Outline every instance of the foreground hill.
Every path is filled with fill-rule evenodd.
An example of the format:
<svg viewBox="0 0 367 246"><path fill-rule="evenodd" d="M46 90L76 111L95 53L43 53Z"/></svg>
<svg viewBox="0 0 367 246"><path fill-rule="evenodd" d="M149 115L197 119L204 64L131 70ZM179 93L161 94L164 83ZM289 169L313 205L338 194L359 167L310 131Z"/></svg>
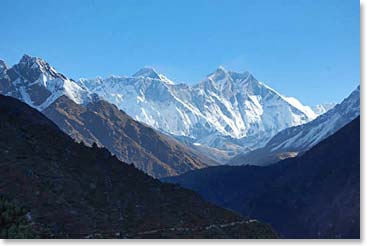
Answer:
<svg viewBox="0 0 367 246"><path fill-rule="evenodd" d="M140 171L133 166L121 162L104 148L99 148L95 145L91 148L75 142L41 113L21 102L11 97L0 96L0 196L12 207L20 207L17 217L28 211L25 217L33 229L37 236L63 238L105 237L142 238L272 238L276 236L269 226L256 221L245 220L232 212L210 204L193 192L174 185L164 184ZM6 212L0 215L1 224L11 218ZM5 238L17 230L10 229L5 234ZM17 228L15 224L8 227ZM29 235L28 231L23 233Z"/></svg>
<svg viewBox="0 0 367 246"><path fill-rule="evenodd" d="M213 161L197 153L175 140L145 125L134 120L115 106L103 100L96 100L84 105L77 104L66 96L61 96L42 112L62 129L66 133L78 141L82 141L90 146L94 143L107 148L121 160L130 163L134 163L135 166L154 177L160 177L177 175L191 170L205 167L204 162L209 163L213 163Z"/></svg>
<svg viewBox="0 0 367 246"><path fill-rule="evenodd" d="M276 164L264 167L254 166L227 166L213 167L190 172L180 176L165 179L165 181L179 184L196 191L209 201L238 212L245 216L256 217L270 224L283 236L287 238L360 238L360 118L358 117L334 134L313 147L302 156L282 161Z"/></svg>

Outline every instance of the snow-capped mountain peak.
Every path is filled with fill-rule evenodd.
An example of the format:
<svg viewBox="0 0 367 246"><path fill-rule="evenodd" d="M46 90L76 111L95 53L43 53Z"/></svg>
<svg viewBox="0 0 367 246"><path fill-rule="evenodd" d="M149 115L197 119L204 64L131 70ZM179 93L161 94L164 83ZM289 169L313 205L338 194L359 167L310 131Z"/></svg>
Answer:
<svg viewBox="0 0 367 246"><path fill-rule="evenodd" d="M90 93L84 87L60 73L59 73L51 66L47 62L40 58L27 55L23 55L20 61L9 69L6 68L0 75L0 79L3 80L3 87L0 93L3 94L15 97L25 102L29 105L39 110L43 110L45 108L62 95L65 95L77 103L83 103L90 98Z"/></svg>
<svg viewBox="0 0 367 246"><path fill-rule="evenodd" d="M20 58L19 64L31 66L34 64L41 65L41 64L45 64L48 62L46 62L42 59L38 57L28 56L30 55L24 54L21 59Z"/></svg>
<svg viewBox="0 0 367 246"><path fill-rule="evenodd" d="M0 59L0 73L1 73L9 68L7 66L5 62L6 61L4 61Z"/></svg>
<svg viewBox="0 0 367 246"><path fill-rule="evenodd" d="M32 69L33 70L38 70L42 72L48 72L48 70L54 70L47 62L40 58L36 57L32 57L26 54L23 56L18 64L19 67Z"/></svg>
<svg viewBox="0 0 367 246"><path fill-rule="evenodd" d="M160 80L168 84L174 84L173 82L164 75L163 74L159 74L154 68L146 66L138 71L134 74L133 73L132 77L139 77L155 79Z"/></svg>
<svg viewBox="0 0 367 246"><path fill-rule="evenodd" d="M54 79L58 78L62 79L66 79L66 77L58 72L44 60L38 57L33 57L26 54L24 54L19 63L15 65L14 66L19 74L27 80L31 82L32 82L37 79L42 75L46 76L48 80L49 79Z"/></svg>
<svg viewBox="0 0 367 246"><path fill-rule="evenodd" d="M248 72L238 73L240 72L231 71L222 66L219 66L216 70L207 76L207 80L210 80L218 84L223 83L225 83L232 82L230 83L243 81L247 79L248 79L251 74Z"/></svg>
<svg viewBox="0 0 367 246"><path fill-rule="evenodd" d="M145 67L139 70L134 74L133 73L133 77L148 77L154 79L160 79L159 75L154 68L150 67Z"/></svg>
<svg viewBox="0 0 367 246"><path fill-rule="evenodd" d="M234 82L237 82L245 80L251 77L254 77L248 71L240 72L229 70L225 68L225 67L221 65L215 71L211 73L207 76L207 79L212 79L212 80L217 82L224 81L227 79L228 79Z"/></svg>
<svg viewBox="0 0 367 246"><path fill-rule="evenodd" d="M322 103L324 104L319 104L311 107L314 112L318 115L324 114L325 113L333 108L338 104L335 103Z"/></svg>
<svg viewBox="0 0 367 246"><path fill-rule="evenodd" d="M227 69L226 70L223 66L219 66L214 72L208 75L208 78L213 80L215 81L219 81L225 79L223 78L228 78L229 75Z"/></svg>
<svg viewBox="0 0 367 246"><path fill-rule="evenodd" d="M254 90L252 89L244 88L251 86L251 82L253 82L253 86L258 86L260 82L258 81L247 71L242 73L237 72L228 70L222 66L219 66L215 71L208 75L205 79L200 82L197 86L207 91L216 91L216 93L225 94L227 98L237 93L241 93L245 91Z"/></svg>

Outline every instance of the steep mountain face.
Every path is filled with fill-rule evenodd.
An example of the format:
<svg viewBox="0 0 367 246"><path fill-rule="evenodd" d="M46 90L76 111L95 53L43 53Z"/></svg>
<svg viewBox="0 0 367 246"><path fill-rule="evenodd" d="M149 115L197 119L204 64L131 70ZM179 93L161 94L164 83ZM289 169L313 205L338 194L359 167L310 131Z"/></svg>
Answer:
<svg viewBox="0 0 367 246"><path fill-rule="evenodd" d="M238 152L256 148L261 146L280 130L293 126L305 123L315 118L316 114L308 107L303 106L300 102L293 98L287 98L257 80L248 72L242 73L230 72L221 67L198 84L193 86L182 84L173 84L152 69L145 68L131 77L112 77L105 79L100 78L88 80L79 80L80 84L117 106L135 119L176 137L195 146L202 146L216 149L232 155Z"/></svg>
<svg viewBox="0 0 367 246"><path fill-rule="evenodd" d="M185 187L196 191L209 201L238 212L245 216L256 217L270 224L283 236L287 238L360 238L360 118L358 117L333 135L320 142L300 157L285 160L278 163L264 167L254 166L226 166L212 167L190 172L180 176L167 178L165 181L179 184Z"/></svg>
<svg viewBox="0 0 367 246"><path fill-rule="evenodd" d="M64 94L77 103L80 104L90 100L91 96L89 92L79 84L59 73L45 61L39 58L24 55L18 64L15 65L8 69L5 63L1 61L0 70L0 94L11 96L16 98L39 110L42 110L48 106L59 97Z"/></svg>
<svg viewBox="0 0 367 246"><path fill-rule="evenodd" d="M54 124L38 111L11 97L0 96L0 196L27 211L26 218L40 237L72 238L97 237L150 238L271 238L276 236L269 226L256 221L246 220L229 211L210 204L193 192L174 185L164 184L138 170L133 166L121 162L106 150L95 145L91 148L77 143L64 133Z"/></svg>
<svg viewBox="0 0 367 246"><path fill-rule="evenodd" d="M194 152L179 142L141 123L137 122L113 105L103 100L98 100L91 102L84 106L77 104L67 97L63 95L54 102L42 112L65 132L79 142L82 141L90 146L94 143L107 148L121 160L130 163L134 163L135 166L154 177L160 177L178 175L190 170L206 167L206 163L213 163L214 161L208 159Z"/></svg>
<svg viewBox="0 0 367 246"><path fill-rule="evenodd" d="M327 103L323 104L319 104L311 107L311 108L317 115L321 115L325 113L333 108L338 104L335 103Z"/></svg>
<svg viewBox="0 0 367 246"><path fill-rule="evenodd" d="M164 82L168 84L174 84L174 82L169 79L165 76L161 74L158 74L153 68L149 67L144 67L134 74L133 77L140 77L144 78L149 77L147 78L157 79Z"/></svg>
<svg viewBox="0 0 367 246"><path fill-rule="evenodd" d="M334 107L314 120L306 124L286 129L277 134L263 147L247 153L240 154L229 161L228 164L233 165L241 165L245 164L258 165L265 165L276 162L282 159L296 156L301 153L302 153L337 131L360 114L360 87L358 86L351 94L350 96Z"/></svg>

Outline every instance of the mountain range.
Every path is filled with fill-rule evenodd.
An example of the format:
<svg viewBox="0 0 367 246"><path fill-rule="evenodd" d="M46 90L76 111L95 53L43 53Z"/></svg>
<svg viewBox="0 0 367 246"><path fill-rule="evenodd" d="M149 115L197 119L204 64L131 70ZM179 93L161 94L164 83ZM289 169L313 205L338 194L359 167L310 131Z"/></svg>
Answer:
<svg viewBox="0 0 367 246"><path fill-rule="evenodd" d="M124 76L113 76L109 78L83 79L79 81L81 86L86 87L91 92L97 94L106 100L114 104L135 119L146 124L169 134L199 150L203 150L208 153L212 151L216 159L225 159L238 153L254 149L262 146L274 135L281 130L293 126L302 124L314 119L317 115L310 107L302 105L297 99L284 96L257 80L253 75L248 72L241 73L229 71L222 67L220 67L196 85L176 84L151 68L144 68L130 77ZM214 153L222 153L222 155L215 155Z"/></svg>
<svg viewBox="0 0 367 246"><path fill-rule="evenodd" d="M176 84L165 76L156 72L153 68L146 67L129 77L113 76L106 79L82 79L75 81L58 72L50 65L40 58L24 55L19 63L9 68L2 62L0 74L0 93L14 97L41 111L47 108L59 98L64 95L77 104L83 106L101 99L115 105L121 110L134 119L178 140L198 156L206 156L207 164L222 163L235 156L264 146L270 138L280 131L286 128L306 123L318 116L310 107L303 105L294 98L284 96L257 80L248 72L240 73L228 71L224 68L220 67L197 85ZM320 105L316 108L318 113L322 113L332 106ZM167 162L156 162L158 166L167 166ZM117 148L108 148L118 156ZM156 167L146 167L142 170L151 170ZM123 161L137 161L136 158L127 159ZM180 173L169 169L166 173ZM64 127L60 127L66 132L71 133ZM199 163L189 165L204 166ZM188 170L183 166L181 170ZM85 142L91 142L85 138Z"/></svg>
<svg viewBox="0 0 367 246"><path fill-rule="evenodd" d="M255 220L248 220L230 211L208 203L195 193L177 186L163 183L145 174L131 165L121 162L104 148L100 148L95 144L91 147L87 147L82 143L77 143L62 131L52 122L41 113L16 99L0 95L0 196L1 212L11 204L20 209L8 210L0 214L0 231L3 237L17 238L25 234L17 234L17 230L22 230L17 221L11 221L12 213L21 214L24 210L24 219L31 227L35 236L43 238L275 238L276 236L271 227ZM9 229L3 232L4 226Z"/></svg>
<svg viewBox="0 0 367 246"><path fill-rule="evenodd" d="M89 92L85 87L59 73L45 61L39 58L24 55L19 63L9 69L3 61L0 72L0 93L14 97L41 111L57 124L62 130L71 136L77 141L81 141L90 146L94 143L107 148L121 160L135 165L153 177L160 177L180 174L186 171L204 167L217 162L194 150L166 135L134 120L115 106L105 101L97 95Z"/></svg>
<svg viewBox="0 0 367 246"><path fill-rule="evenodd" d="M302 105L297 99L284 96L257 80L248 72L240 73L229 71L221 66L197 85L176 84L165 76L156 72L153 68L146 67L131 76L113 76L109 78L83 79L75 81L58 72L42 59L24 55L19 63L9 68L2 62L0 67L0 93L18 98L49 116L61 129L79 141L83 141L90 145L95 142L101 146L105 146L122 160L135 163L137 167L156 177L181 174L186 171L220 163L226 163L232 165L252 164L263 165L300 154L337 130L359 114L359 93L355 92L353 97L340 105L324 104L311 107ZM102 115L88 110L100 100L105 100L102 107L107 107L112 115ZM152 150L152 146L148 142L154 143L158 138L165 141L159 141L160 149L169 149L163 153ZM104 121L98 130L94 127L102 120ZM135 136L131 135L131 124L135 130ZM129 124L125 124L122 118L126 118ZM56 101L63 96L62 103ZM146 127L151 127L159 131L154 131ZM71 101L66 103L67 98Z"/></svg>
<svg viewBox="0 0 367 246"><path fill-rule="evenodd" d="M273 238L278 235L267 225L252 218L270 223L283 238L359 238L359 136L360 86L338 105L334 103L306 106L294 98L285 96L259 81L249 72L233 72L220 67L197 84L176 83L150 67L144 67L131 76L114 76L103 78L73 80L62 74L41 58L24 55L19 62L10 68L0 59L0 95L0 124L0 174L0 225L4 225L0 232L5 237L19 235L33 235L29 228L41 237L64 238L99 237L138 238ZM158 179L182 185L163 184Z"/></svg>
<svg viewBox="0 0 367 246"><path fill-rule="evenodd" d="M271 224L282 237L289 238L360 238L360 118L359 116L335 133L318 143L301 156L281 161L275 164L264 166L247 165L243 166L225 166L211 167L186 173L180 176L165 178L166 182L176 183L182 186L196 191L209 201L221 206L238 212L245 216L255 217Z"/></svg>

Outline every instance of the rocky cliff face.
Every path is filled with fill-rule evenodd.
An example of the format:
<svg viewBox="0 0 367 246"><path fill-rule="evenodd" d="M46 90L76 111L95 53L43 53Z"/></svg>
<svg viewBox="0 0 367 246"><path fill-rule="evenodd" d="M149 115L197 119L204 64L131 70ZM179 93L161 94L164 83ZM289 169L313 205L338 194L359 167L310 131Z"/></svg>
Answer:
<svg viewBox="0 0 367 246"><path fill-rule="evenodd" d="M77 104L67 97L63 96L58 99L42 112L65 132L79 142L82 141L90 146L95 143L108 149L121 160L130 163L134 163L134 165L148 174L154 177L174 176L190 170L202 168L214 162L185 146L179 142L141 123L137 122L113 105L103 100L98 100L91 102L84 106Z"/></svg>

